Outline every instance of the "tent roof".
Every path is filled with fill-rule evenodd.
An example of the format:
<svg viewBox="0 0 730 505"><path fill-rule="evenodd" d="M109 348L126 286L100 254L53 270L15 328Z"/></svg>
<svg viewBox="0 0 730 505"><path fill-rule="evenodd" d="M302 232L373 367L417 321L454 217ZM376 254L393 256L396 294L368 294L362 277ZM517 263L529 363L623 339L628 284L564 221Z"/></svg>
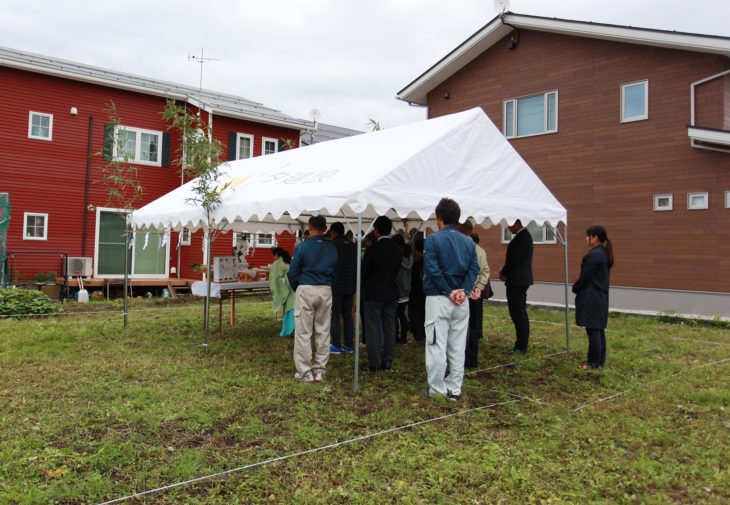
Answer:
<svg viewBox="0 0 730 505"><path fill-rule="evenodd" d="M397 127L258 157L228 162L222 166L219 187L229 184L222 194L222 204L212 212L211 227L241 231L279 231L298 228L313 212L351 222L361 213L366 221L380 215L423 221L433 218L433 212L439 200L446 196L458 201L462 211L462 220L469 216L486 227L499 223L510 224L516 219L554 225L567 221L567 212L479 107L467 111ZM133 227L171 228L175 230L204 228L207 224L202 208L191 203L193 182L191 181L134 212L131 218Z"/></svg>

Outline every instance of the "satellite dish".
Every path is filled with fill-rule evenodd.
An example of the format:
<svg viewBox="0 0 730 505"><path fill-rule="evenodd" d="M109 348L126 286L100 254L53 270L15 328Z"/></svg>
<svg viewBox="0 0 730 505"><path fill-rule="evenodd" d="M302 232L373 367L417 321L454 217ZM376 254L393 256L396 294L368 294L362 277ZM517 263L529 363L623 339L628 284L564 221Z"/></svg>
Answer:
<svg viewBox="0 0 730 505"><path fill-rule="evenodd" d="M493 6L496 12L500 14L504 14L505 12L509 10L510 6L509 4L509 0L494 0Z"/></svg>
<svg viewBox="0 0 730 505"><path fill-rule="evenodd" d="M313 109L309 112L309 116L315 123L319 122L319 120L321 116L321 112L317 109Z"/></svg>

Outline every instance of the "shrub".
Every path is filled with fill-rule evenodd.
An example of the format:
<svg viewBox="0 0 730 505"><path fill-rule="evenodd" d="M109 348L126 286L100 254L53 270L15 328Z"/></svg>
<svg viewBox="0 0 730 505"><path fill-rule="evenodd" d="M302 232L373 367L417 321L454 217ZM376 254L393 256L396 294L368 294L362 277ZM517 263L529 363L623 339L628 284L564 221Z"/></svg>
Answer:
<svg viewBox="0 0 730 505"><path fill-rule="evenodd" d="M17 289L0 289L0 317L5 316L31 315L36 314L54 314L60 312L58 305L40 291Z"/></svg>

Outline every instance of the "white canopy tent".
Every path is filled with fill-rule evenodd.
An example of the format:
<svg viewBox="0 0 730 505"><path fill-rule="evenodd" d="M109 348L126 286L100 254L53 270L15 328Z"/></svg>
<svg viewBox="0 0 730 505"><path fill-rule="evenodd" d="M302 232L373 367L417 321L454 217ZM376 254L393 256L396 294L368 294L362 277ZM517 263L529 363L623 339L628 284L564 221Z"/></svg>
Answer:
<svg viewBox="0 0 730 505"><path fill-rule="evenodd" d="M437 118L259 157L228 162L222 168L219 180L222 202L212 213L209 223L202 208L191 201L194 196L192 180L134 212L130 219L133 227L180 231L184 228L227 231L276 232L297 230L314 213L353 223L371 222L377 215L389 215L395 222L422 223L434 219L434 209L441 198L447 196L460 203L462 221L469 217L485 228L497 224L507 225L519 218L525 225L532 221L556 228L559 221L567 225L567 212L481 109L474 109ZM566 270L566 312L567 308L567 274Z"/></svg>

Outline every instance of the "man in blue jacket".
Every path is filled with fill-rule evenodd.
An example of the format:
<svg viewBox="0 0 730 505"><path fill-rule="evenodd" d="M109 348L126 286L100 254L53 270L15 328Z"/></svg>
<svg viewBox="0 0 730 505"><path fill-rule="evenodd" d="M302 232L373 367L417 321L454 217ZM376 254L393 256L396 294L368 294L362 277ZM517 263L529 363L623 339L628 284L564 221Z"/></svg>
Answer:
<svg viewBox="0 0 730 505"><path fill-rule="evenodd" d="M309 238L297 246L287 275L290 283L295 292L294 316L295 322L294 360L297 371L294 378L304 382L323 381L329 356L330 336L330 318L332 302L332 287L337 271L338 256L336 247L323 236L326 230L326 219L322 216L312 216L308 223ZM314 335L315 353L312 362L312 337Z"/></svg>
<svg viewBox="0 0 730 505"><path fill-rule="evenodd" d="M444 197L436 207L435 213L439 232L428 236L425 241L424 254L424 275L423 288L426 295L426 367L429 389L422 392L429 396L440 394L454 401L460 398L464 372L464 359L469 316L467 297L480 298L481 292L474 285L480 270L474 244L471 240L456 229L460 216L460 208L456 202ZM448 359L449 374L445 376Z"/></svg>

